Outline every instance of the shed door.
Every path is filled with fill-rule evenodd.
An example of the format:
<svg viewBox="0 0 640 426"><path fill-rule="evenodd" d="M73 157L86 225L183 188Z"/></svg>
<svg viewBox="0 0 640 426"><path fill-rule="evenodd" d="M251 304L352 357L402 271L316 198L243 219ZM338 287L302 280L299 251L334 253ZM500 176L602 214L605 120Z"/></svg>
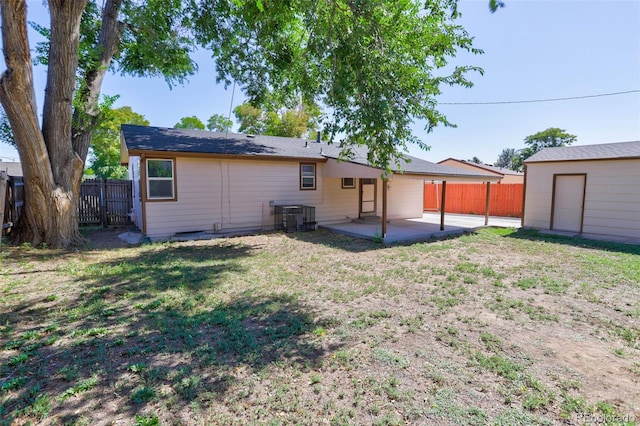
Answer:
<svg viewBox="0 0 640 426"><path fill-rule="evenodd" d="M555 230L566 231L582 232L582 227L585 187L586 175L582 174L580 175L554 175L553 208L551 223L551 229Z"/></svg>
<svg viewBox="0 0 640 426"><path fill-rule="evenodd" d="M375 215L376 211L376 179L368 179L364 178L360 179L361 185L360 189L361 191L361 201L360 216L366 216Z"/></svg>

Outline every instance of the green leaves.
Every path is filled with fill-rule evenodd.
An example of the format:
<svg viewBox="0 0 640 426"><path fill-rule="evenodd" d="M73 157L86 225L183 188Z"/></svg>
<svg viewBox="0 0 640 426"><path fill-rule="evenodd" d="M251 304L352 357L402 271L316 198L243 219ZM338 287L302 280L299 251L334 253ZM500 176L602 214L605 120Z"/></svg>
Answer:
<svg viewBox="0 0 640 426"><path fill-rule="evenodd" d="M194 129L205 130L205 124L196 116L191 116L189 117L182 117L179 122L174 125L175 128L188 129Z"/></svg>
<svg viewBox="0 0 640 426"><path fill-rule="evenodd" d="M101 102L101 115L102 119L93 134L91 141L90 167L94 172L97 177L107 179L127 179L127 168L120 165L120 128L121 124L126 124L149 125L149 122L142 115L135 112L128 106L112 109L110 108L115 97L106 97L106 101Z"/></svg>
<svg viewBox="0 0 640 426"><path fill-rule="evenodd" d="M311 131L317 126L317 121L321 113L319 109L316 105L306 105L302 104L290 109L280 109L279 111L269 110L266 111L253 106L249 102L238 106L234 109L234 113L239 123L239 132L298 138L309 136Z"/></svg>
<svg viewBox="0 0 640 426"><path fill-rule="evenodd" d="M269 109L292 104L300 94L305 102L317 101L332 111L325 124L335 142L339 142L346 148L361 145L368 146L370 163L387 169L412 142L427 149L426 144L414 136L410 128L414 119L426 120L427 133L437 125L451 125L436 109L441 84L472 86L466 75L471 71L482 71L478 68L465 66L451 67L448 61L461 49L482 53L472 47L472 39L461 26L454 23L457 14L454 0L433 1L424 6L416 0L381 0L359 1L319 0L277 0L269 3L248 1L222 5L212 1L202 1L195 21L198 41L212 49L216 62L219 79L228 83L234 80L241 84L251 104Z"/></svg>
<svg viewBox="0 0 640 426"><path fill-rule="evenodd" d="M545 130L528 136L524 140L525 143L531 151L530 155L536 153L546 147L557 147L570 145L577 140L577 136L567 133L564 129L556 128L549 128Z"/></svg>

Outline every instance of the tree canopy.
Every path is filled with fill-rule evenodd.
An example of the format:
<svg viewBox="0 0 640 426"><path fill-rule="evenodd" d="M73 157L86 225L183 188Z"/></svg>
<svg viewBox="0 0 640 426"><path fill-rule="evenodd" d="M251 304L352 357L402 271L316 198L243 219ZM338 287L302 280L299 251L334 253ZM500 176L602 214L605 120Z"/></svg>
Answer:
<svg viewBox="0 0 640 426"><path fill-rule="evenodd" d="M124 106L116 109L105 108L102 113L102 119L93 133L91 144L91 151L89 155L90 163L90 167L96 176L105 179L127 179L127 168L120 165L120 126L123 124L131 124L147 126L151 123L142 115L135 112L128 106Z"/></svg>
<svg viewBox="0 0 640 426"><path fill-rule="evenodd" d="M315 129L318 125L318 120L320 116L320 109L314 105L305 105L301 104L293 108L285 108L278 110L265 110L253 106L248 103L245 103L238 106L234 109L234 113L239 123L239 131L244 133L259 134L297 138L308 137Z"/></svg>
<svg viewBox="0 0 640 426"><path fill-rule="evenodd" d="M205 130L205 124L196 116L190 116L188 117L182 117L179 122L174 125L174 128L188 129L192 129Z"/></svg>
<svg viewBox="0 0 640 426"><path fill-rule="evenodd" d="M505 168L512 170L517 171L518 167L517 163L519 154L518 150L511 148L506 148L502 150L494 164L496 167L500 167Z"/></svg>
<svg viewBox="0 0 640 426"><path fill-rule="evenodd" d="M217 81L238 83L253 105L269 111L280 105L291 109L301 101L309 105L320 103L331 112L323 124L335 142L340 143L347 157L352 146L367 145L371 165L389 169L411 142L427 147L409 128L415 119L425 120L427 133L438 125L452 125L436 108L441 85L472 86L466 73L481 70L471 66L448 64L460 49L481 53L472 46L472 38L458 23L457 0L440 0L426 3L416 0L381 0L359 1L329 0L235 0L231 2L210 0L107 0L49 1L50 27L37 27L49 40L35 47L36 61L47 65L47 86L40 125L33 84L33 61L27 35L26 0L0 2L4 56L7 70L0 79L0 99L12 129L25 177L25 207L21 220L12 232L15 242L28 241L35 245L67 246L80 239L77 224L77 196L93 132L101 119L98 101L104 77L110 71L137 76L162 77L171 85L184 83L198 68L189 54L199 46L210 50L216 62ZM49 212L59 212L53 219Z"/></svg>
<svg viewBox="0 0 640 426"><path fill-rule="evenodd" d="M211 131L226 132L230 131L233 125L233 121L230 119L220 114L214 114L207 120L207 129Z"/></svg>
<svg viewBox="0 0 640 426"><path fill-rule="evenodd" d="M532 154L538 152L544 148L551 147L558 147L571 145L573 143L577 140L577 136L567 133L564 129L556 128L547 128L547 129L528 136L524 139L524 143L532 150Z"/></svg>
<svg viewBox="0 0 640 426"><path fill-rule="evenodd" d="M525 160L541 150L548 147L558 147L571 145L577 140L577 136L567 133L566 130L558 128L549 128L528 136L524 138L525 147L519 150L511 148L505 148L499 156L496 165L503 164L508 164L511 166L500 166L523 172Z"/></svg>

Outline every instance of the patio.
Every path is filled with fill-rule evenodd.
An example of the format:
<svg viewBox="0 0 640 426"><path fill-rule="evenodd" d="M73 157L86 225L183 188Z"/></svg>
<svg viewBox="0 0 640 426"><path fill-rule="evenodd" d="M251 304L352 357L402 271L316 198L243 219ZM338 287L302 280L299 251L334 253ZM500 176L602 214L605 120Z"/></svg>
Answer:
<svg viewBox="0 0 640 426"><path fill-rule="evenodd" d="M440 213L425 212L422 218L395 220L390 220L387 224L387 232L383 242L388 243L422 241L470 232L485 226L485 216L453 214L446 214L444 230L440 230ZM380 218L361 220L357 219L351 222L329 225L323 225L322 227L331 231L366 239L381 239L381 223ZM486 226L520 228L521 218L503 217L490 217Z"/></svg>

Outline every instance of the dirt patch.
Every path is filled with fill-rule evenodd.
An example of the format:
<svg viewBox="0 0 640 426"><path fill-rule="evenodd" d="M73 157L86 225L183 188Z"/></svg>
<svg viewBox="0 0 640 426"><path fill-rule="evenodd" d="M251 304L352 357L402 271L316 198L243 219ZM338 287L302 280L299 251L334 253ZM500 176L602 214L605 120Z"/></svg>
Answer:
<svg viewBox="0 0 640 426"><path fill-rule="evenodd" d="M97 250L127 248L136 244L131 244L123 239L119 238L119 235L129 232L136 232L129 228L123 227L118 228L96 229L90 229L86 231L86 239L88 247Z"/></svg>

